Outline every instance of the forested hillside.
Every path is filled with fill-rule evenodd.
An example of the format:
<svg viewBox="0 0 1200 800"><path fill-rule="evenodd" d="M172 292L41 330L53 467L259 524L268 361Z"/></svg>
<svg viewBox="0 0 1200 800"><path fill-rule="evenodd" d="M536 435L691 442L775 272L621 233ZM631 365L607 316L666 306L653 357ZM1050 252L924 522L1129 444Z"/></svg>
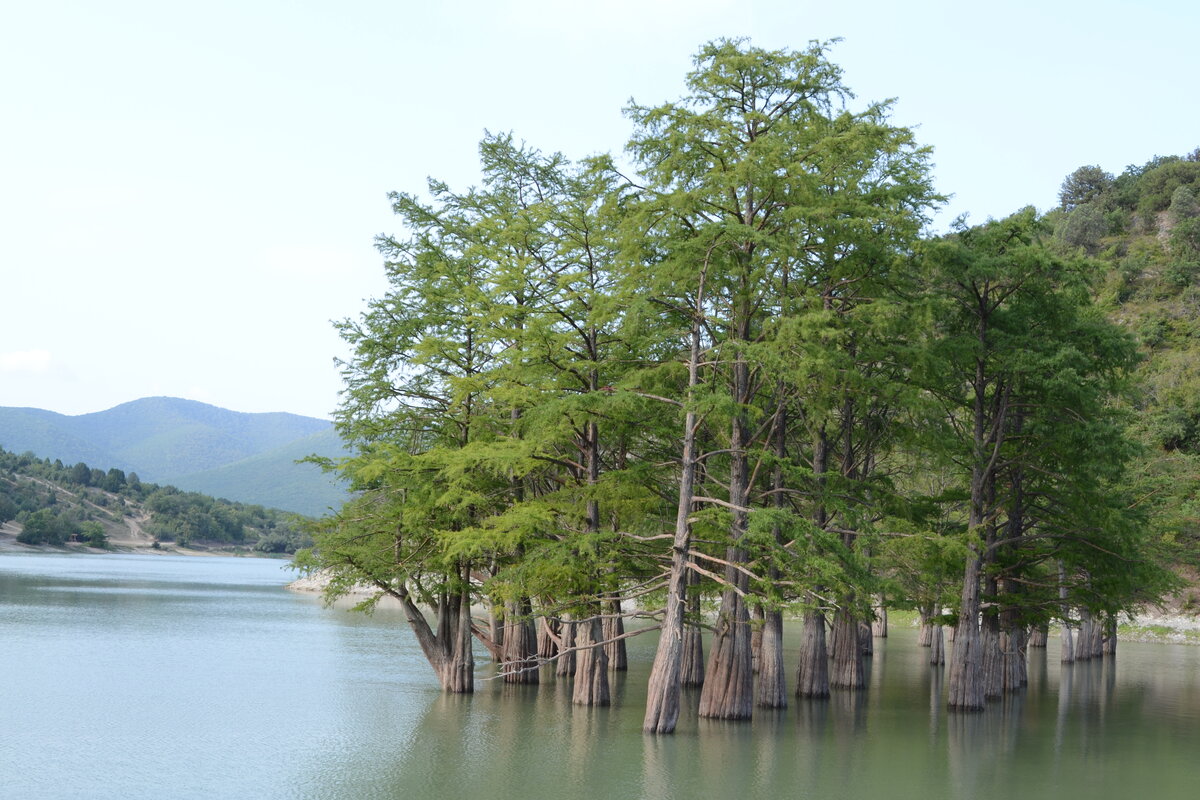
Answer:
<svg viewBox="0 0 1200 800"><path fill-rule="evenodd" d="M1063 180L1060 208L1046 215L1057 247L1068 252L1081 252L1098 262L1102 277L1095 294L1108 316L1136 337L1142 358L1132 375L1130 432L1143 447L1132 463L1130 480L1137 503L1146 510L1157 537L1172 546L1172 560L1195 567L1200 566L1200 286L1200 149L1183 156L1156 156L1115 176L1096 166L1082 166Z"/></svg>
<svg viewBox="0 0 1200 800"><path fill-rule="evenodd" d="M283 413L242 413L180 398L157 397L140 399L101 412L72 416L32 408L0 408L0 446L12 452L27 452L68 463L100 464L138 473L145 479L258 505L265 505L314 516L340 504L345 496L344 488L314 465L295 463L311 454L333 459L344 453L329 421Z"/></svg>
<svg viewBox="0 0 1200 800"><path fill-rule="evenodd" d="M484 644L509 682L538 682L538 663L553 657L583 706L609 703L608 668L622 662L623 617L634 612L662 631L647 696L646 731L674 731L684 686L697 685L700 716L739 720L789 702L781 617L796 614L805 627L793 691L807 697L863 688L871 625L890 607L919 611L933 662L946 661L949 706L971 712L1025 684L1026 648L1044 646L1051 625L1061 629L1066 660L1114 652L1118 617L1159 601L1179 586L1178 569L1196 558L1195 461L1200 442L1196 352L1197 157L1158 159L1116 177L1085 167L1064 183L1062 208L1044 215L1029 207L1008 217L933 235L927 222L942 200L932 187L930 152L890 119L889 103L856 103L821 43L800 51L764 51L735 40L702 47L679 101L630 108L629 169L601 156L577 163L494 134L481 141L482 184L462 191L431 179L428 197L391 195L403 234L379 239L390 288L340 331L353 350L337 426L355 453L340 469L360 494L325 524L299 562L332 575L331 596L366 582L403 603L422 647L447 692L472 692L472 636ZM494 610L490 626L473 622L469 608L479 602ZM953 628L954 648L944 655L942 628ZM712 625L707 663L700 628Z"/></svg>
<svg viewBox="0 0 1200 800"><path fill-rule="evenodd" d="M103 548L116 544L160 547L167 545L204 549L251 550L268 553L292 552L310 542L299 517L277 510L214 499L204 495L141 481L137 474L114 468L104 470L79 462L72 466L27 454L17 455L0 449L0 524L15 524L17 542L34 545L80 543Z"/></svg>

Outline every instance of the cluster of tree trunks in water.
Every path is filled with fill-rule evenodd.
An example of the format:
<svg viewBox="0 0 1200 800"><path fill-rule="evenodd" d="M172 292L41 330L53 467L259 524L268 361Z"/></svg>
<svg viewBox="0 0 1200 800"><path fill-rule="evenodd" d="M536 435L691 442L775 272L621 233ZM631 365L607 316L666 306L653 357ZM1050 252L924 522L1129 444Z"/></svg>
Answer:
<svg viewBox="0 0 1200 800"><path fill-rule="evenodd" d="M788 706L783 650L782 612L766 610L760 605L726 623L732 630L720 631L721 617L717 616L709 665L705 666L701 628L691 620L699 619L698 599L693 594L681 636L673 643L664 636L658 648L677 651L673 693L662 692L661 659L655 663L649 699L673 695L672 707L648 702L644 727L647 732L672 733L678 720L682 687L701 687L697 710L700 717L740 720L751 719L754 707L777 710ZM583 619L534 617L528 602L507 603L502 624L494 624L487 636L476 626L473 631L488 645L505 683L538 684L544 667L552 664L555 676L573 679L572 702L586 707L611 704L609 673L628 669L624 616L619 601L610 601L594 615ZM949 631L929 609L921 609L917 644L930 650L930 666L945 665L947 646L970 648L971 658L958 661L972 668L966 682L982 700L966 704L952 694L948 703L950 710L971 711L1027 685L1027 649L1047 647L1048 626L1030 629L1014 625L1001 614L979 614L972 625L961 622ZM886 608L878 608L874 620L862 620L841 609L828 616L818 609L803 614L794 694L800 698L827 698L832 690L865 690L865 659L874 654L873 638L887 638ZM438 635L418 635L445 690L457 693L473 692L472 622L461 597L447 596L437 609ZM1061 660L1065 663L1116 654L1116 619L1099 617L1080 609L1078 627L1061 627ZM414 606L419 621L415 629L421 632L423 618Z"/></svg>

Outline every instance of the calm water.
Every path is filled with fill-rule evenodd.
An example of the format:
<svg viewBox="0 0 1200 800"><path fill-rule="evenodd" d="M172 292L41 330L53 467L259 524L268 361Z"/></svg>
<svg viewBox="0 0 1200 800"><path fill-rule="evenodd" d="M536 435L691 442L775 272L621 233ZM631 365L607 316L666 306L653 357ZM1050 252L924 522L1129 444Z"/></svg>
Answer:
<svg viewBox="0 0 1200 800"><path fill-rule="evenodd" d="M269 560L148 556L70 556L0 555L0 798L41 798L497 798L853 798L1145 798L1151 800L1200 798L1200 647L1122 643L1118 661L1059 670L1055 640L1047 658L1034 656L1029 690L976 715L947 715L939 673L926 667L912 631L896 630L871 660L869 692L836 694L830 701L794 703L786 712L759 714L752 724L718 723L685 715L675 736L650 739L640 733L642 701L653 642L649 636L631 640L631 673L615 677L613 709L574 709L566 684L550 682L538 690L483 681L472 698L442 696L399 613L380 611L373 618L322 607L319 601L281 588L293 576Z"/></svg>

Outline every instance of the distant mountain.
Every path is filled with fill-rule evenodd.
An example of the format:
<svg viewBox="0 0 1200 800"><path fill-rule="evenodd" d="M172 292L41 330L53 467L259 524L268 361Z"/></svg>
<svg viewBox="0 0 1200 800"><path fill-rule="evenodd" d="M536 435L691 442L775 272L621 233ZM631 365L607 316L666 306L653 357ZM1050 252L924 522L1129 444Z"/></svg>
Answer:
<svg viewBox="0 0 1200 800"><path fill-rule="evenodd" d="M315 517L324 515L332 508L336 509L347 498L344 487L314 464L296 464L298 460L313 454L329 457L337 457L346 453L334 429L329 429L238 461L203 471L171 478L169 482L180 488L230 500L289 510ZM287 482L277 479L280 475L290 476Z"/></svg>
<svg viewBox="0 0 1200 800"><path fill-rule="evenodd" d="M136 472L141 479L242 501L310 514L322 514L327 507L339 505L345 493L314 465L298 465L292 462L311 453L334 458L344 453L330 421L286 413L242 413L180 398L154 397L134 401L100 412L70 417L41 409L0 407L0 446L12 453L32 452L39 457L61 460L66 465L83 462L92 467Z"/></svg>

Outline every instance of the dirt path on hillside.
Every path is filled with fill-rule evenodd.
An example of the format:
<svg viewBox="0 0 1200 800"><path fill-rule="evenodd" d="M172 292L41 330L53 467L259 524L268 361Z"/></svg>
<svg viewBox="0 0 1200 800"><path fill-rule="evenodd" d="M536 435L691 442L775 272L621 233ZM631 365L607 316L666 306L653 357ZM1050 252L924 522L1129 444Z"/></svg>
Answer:
<svg viewBox="0 0 1200 800"><path fill-rule="evenodd" d="M143 525L150 523L150 515L144 512L140 512L136 515L125 516L124 520L128 534L120 537L111 534L109 539L112 544L116 545L134 547L150 547L154 541L154 537L145 530Z"/></svg>

